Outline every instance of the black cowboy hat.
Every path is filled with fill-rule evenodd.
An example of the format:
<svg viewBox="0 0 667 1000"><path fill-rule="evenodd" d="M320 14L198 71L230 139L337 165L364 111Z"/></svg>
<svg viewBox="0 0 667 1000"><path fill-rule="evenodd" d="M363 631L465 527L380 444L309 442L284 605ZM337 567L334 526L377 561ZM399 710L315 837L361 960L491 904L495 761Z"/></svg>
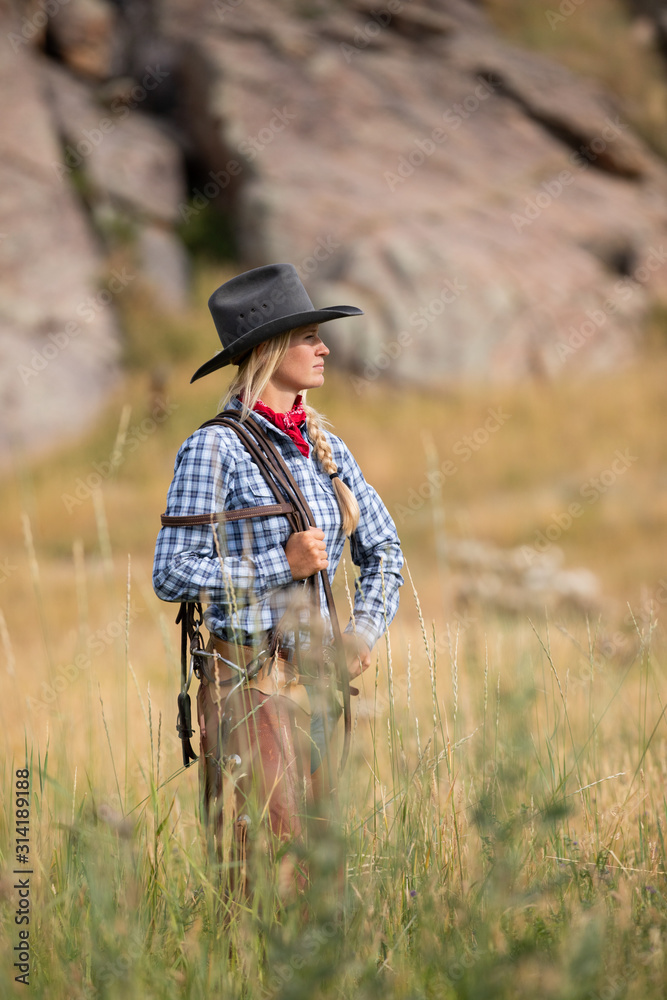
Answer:
<svg viewBox="0 0 667 1000"><path fill-rule="evenodd" d="M360 315L364 312L357 307L344 305L315 309L293 264L280 263L255 268L230 279L213 292L208 303L223 349L196 370L192 378L192 382L241 358L257 345L295 328L312 324L320 324L338 318Z"/></svg>

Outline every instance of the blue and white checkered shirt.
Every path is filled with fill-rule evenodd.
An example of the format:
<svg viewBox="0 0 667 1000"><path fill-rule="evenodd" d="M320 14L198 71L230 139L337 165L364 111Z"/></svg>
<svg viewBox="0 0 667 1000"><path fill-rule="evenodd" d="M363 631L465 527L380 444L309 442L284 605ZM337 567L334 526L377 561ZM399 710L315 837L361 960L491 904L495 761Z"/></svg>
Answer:
<svg viewBox="0 0 667 1000"><path fill-rule="evenodd" d="M152 582L158 597L166 601L210 601L206 614L206 626L217 635L250 644L275 627L288 607L296 606L305 584L293 580L284 549L291 530L287 517L278 515L198 526L162 527L157 539ZM367 484L352 454L339 438L326 431L341 479L348 485L360 505L359 525L350 538L351 556L360 573L355 586L354 617L344 630L355 631L371 648L396 614L403 560L395 525L376 491ZM198 430L185 441L176 457L175 474L168 493L166 514L173 515L207 514L223 510L277 503L275 497L233 429L213 426ZM308 439L309 457L303 456L288 436L259 414L253 414L279 450L314 514L315 524L325 532L329 579L333 580L345 542L338 505L330 478L312 456L312 444ZM331 640L326 600L320 584L320 605L325 624L324 642ZM233 401L229 407L240 408L240 403Z"/></svg>

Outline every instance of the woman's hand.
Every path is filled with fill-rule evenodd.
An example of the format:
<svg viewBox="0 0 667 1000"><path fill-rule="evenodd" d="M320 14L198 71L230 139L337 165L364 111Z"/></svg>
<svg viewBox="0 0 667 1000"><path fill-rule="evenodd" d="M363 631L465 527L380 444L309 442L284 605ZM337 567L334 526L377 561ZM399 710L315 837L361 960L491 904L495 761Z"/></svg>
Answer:
<svg viewBox="0 0 667 1000"><path fill-rule="evenodd" d="M324 539L324 531L314 526L305 531L292 533L285 546L285 552L294 581L305 579L328 567L328 559Z"/></svg>
<svg viewBox="0 0 667 1000"><path fill-rule="evenodd" d="M345 650L348 666L349 678L353 679L358 676L371 665L371 653L368 647L362 640L350 633L343 633L343 645Z"/></svg>

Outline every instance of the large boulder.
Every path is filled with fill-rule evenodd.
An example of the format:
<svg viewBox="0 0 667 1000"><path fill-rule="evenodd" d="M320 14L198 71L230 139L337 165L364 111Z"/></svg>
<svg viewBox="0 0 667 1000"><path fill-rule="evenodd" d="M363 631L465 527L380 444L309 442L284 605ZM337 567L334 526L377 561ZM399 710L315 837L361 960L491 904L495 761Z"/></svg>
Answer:
<svg viewBox="0 0 667 1000"><path fill-rule="evenodd" d="M84 425L115 380L117 354L116 295L137 279L151 284L162 306L181 306L187 297L187 261L175 229L198 214L223 210L231 220L243 267L280 259L294 262L317 303L359 303L367 315L339 324L337 357L353 371L358 391L382 374L427 383L447 378L512 378L604 369L633 357L651 307L667 300L667 169L633 132L601 88L498 39L477 4L460 0L415 0L377 5L372 0L284 1L256 0L69 0L59 4L25 6L21 16L0 13L0 83L5 114L0 146L0 355L0 410L3 415L0 446L45 442ZM110 274L105 239L118 230L135 234L129 267ZM643 16L658 17L665 4L647 0ZM195 191L186 194L185 170Z"/></svg>
<svg viewBox="0 0 667 1000"><path fill-rule="evenodd" d="M592 371L618 364L633 355L651 304L667 297L667 169L638 139L601 89L541 57L517 50L495 37L477 6L460 0L390 5L381 10L365 0L340 5L314 4L310 19L298 17L298 5L220 0L209 8L206 25L177 25L184 39L182 74L185 97L199 109L192 136L235 217L244 263L252 265L279 258L295 262L318 301L360 303L367 316L349 322L343 333L345 361L368 380L383 372L426 382L448 377L503 378L555 374L568 367Z"/></svg>
<svg viewBox="0 0 667 1000"><path fill-rule="evenodd" d="M159 14L153 1L68 0L64 3L25 5L20 14L0 11L0 84L4 114L0 148L0 260L0 356L4 362L0 376L0 462L13 450L36 449L82 429L106 399L118 375L119 331L116 316L117 296L136 282L153 292L156 304L164 310L184 307L189 295L188 255L176 231L187 196L182 140L168 117L177 89L173 44L156 30ZM121 266L109 262L118 258L118 243L123 243Z"/></svg>
<svg viewBox="0 0 667 1000"><path fill-rule="evenodd" d="M0 89L3 125L0 140L0 456L44 446L81 429L96 411L117 377L118 331L112 305L116 296L131 279L124 273L111 274L72 187L60 181L53 168L61 154L55 130L42 96L38 61L27 45L13 43L20 27L3 12L0 16Z"/></svg>
<svg viewBox="0 0 667 1000"><path fill-rule="evenodd" d="M63 150L53 170L66 187L77 174L82 179L93 220L101 231L125 225L134 239L134 262L144 285L148 285L164 307L185 307L188 295L188 264L186 252L173 227L182 220L178 208L185 204L187 195L181 149L163 122L144 113L141 103L171 79L172 71L157 63L146 69L139 84L109 87L106 101L98 100L87 85L72 77L61 65L44 61L42 68L46 92Z"/></svg>

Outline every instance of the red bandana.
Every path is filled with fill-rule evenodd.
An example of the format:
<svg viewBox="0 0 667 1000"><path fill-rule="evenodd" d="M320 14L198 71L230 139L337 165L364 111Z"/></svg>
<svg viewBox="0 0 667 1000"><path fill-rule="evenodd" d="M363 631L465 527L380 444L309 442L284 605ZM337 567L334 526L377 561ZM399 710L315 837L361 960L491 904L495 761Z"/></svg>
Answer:
<svg viewBox="0 0 667 1000"><path fill-rule="evenodd" d="M297 395L293 406L288 413L276 413L259 399L255 405L254 411L259 413L279 429L287 434L303 455L308 456L309 452L309 447L300 429L306 423L306 413L302 403L302 395Z"/></svg>

